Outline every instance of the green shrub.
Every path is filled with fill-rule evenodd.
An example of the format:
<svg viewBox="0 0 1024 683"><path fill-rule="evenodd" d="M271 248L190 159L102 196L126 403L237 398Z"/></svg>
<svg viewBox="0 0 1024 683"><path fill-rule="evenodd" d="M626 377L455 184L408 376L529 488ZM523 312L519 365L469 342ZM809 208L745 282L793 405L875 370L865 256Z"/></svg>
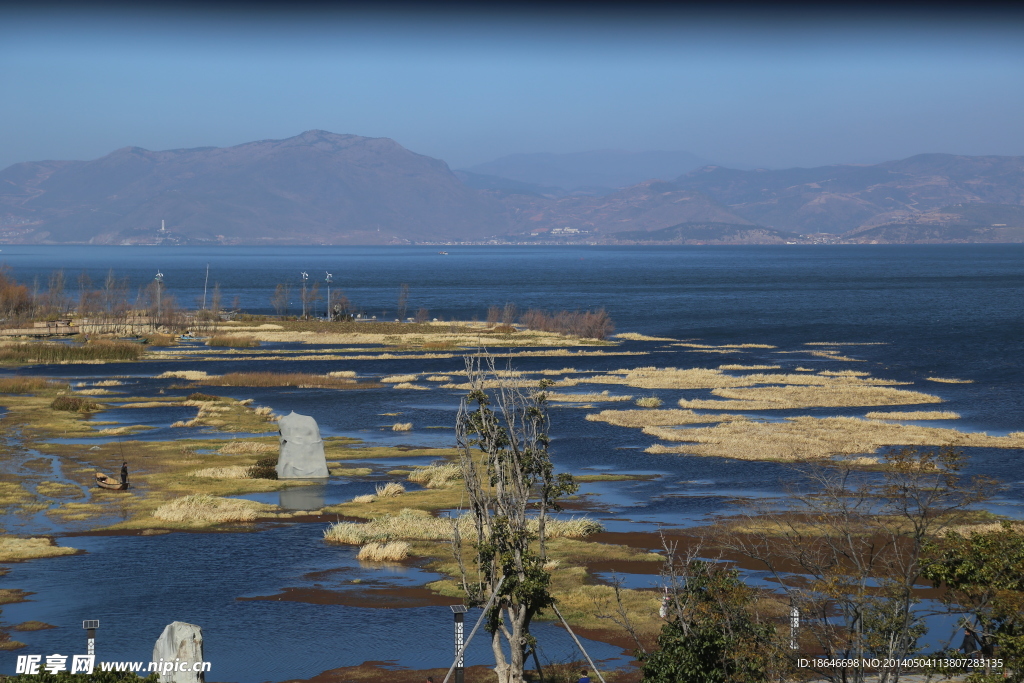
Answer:
<svg viewBox="0 0 1024 683"><path fill-rule="evenodd" d="M188 401L194 401L209 402L216 401L220 400L220 397L212 395L197 392L189 395L187 398Z"/></svg>

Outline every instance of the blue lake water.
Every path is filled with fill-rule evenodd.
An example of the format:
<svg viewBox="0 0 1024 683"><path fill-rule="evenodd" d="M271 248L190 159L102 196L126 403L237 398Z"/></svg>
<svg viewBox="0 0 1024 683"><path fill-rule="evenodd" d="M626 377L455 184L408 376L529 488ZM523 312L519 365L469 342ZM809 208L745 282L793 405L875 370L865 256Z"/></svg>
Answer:
<svg viewBox="0 0 1024 683"><path fill-rule="evenodd" d="M225 302L255 313L270 313L270 295L280 281L299 289L301 270L321 279L325 271L366 314L393 319L400 284L409 284L409 311L427 307L432 317L484 319L488 306L508 303L551 310L605 307L620 330L718 344L769 343L778 349L744 349L713 356L653 342L624 342L620 349L650 352L643 356L517 358L516 367L527 371L571 367L596 371L638 366L713 367L733 363L864 370L943 397L941 409L960 412L962 419L941 425L1000 434L1024 429L1024 245L941 245L926 246L657 247L448 247L448 257L426 247L193 248L4 246L0 258L20 281L44 281L55 267L64 268L72 291L82 270L99 282L110 268L129 279L133 293L162 270L168 294L190 305L201 298L207 262L211 283L220 282ZM310 585L309 572L338 569L340 575L400 585L432 580L415 566L401 571L359 567L352 549L323 546L314 525L292 523L248 534L173 534L149 537L68 538L60 542L88 551L85 555L13 565L1 585L35 591L32 602L2 608L5 623L39 618L61 628L17 635L31 653L65 652L80 642L79 620L105 618L99 641L119 658L144 658L163 625L174 619L199 622L207 635L216 680L253 682L298 677L370 659L393 659L405 666L443 666L448 655L448 608L426 607L380 610L279 601L238 601L239 596L274 595L283 588ZM556 405L552 411L552 454L558 468L578 474L621 472L658 474L651 481L599 482L583 485L585 507L612 531L651 530L661 525L690 526L736 510L737 501L778 501L795 476L785 465L642 452L657 440L638 431L585 420L586 409ZM354 436L372 443L451 446L459 391L435 388L425 393L384 388L360 391L218 388L215 392L315 416L325 436ZM405 373L449 373L463 369L458 359L368 361L214 360L202 366L214 374L245 369L308 372L355 370L362 378ZM181 380L154 379L157 374L182 368L182 362L156 359L140 363L27 368L19 372L85 380L108 375L130 375L130 391L185 395ZM997 512L1024 519L1024 479L1018 450L969 449L971 471L997 477L1008 485L989 506ZM184 408L109 411L110 419L147 423L155 428L135 438L223 434L170 428L169 423L192 415ZM366 462L375 471L368 483L333 482L317 494L328 501L368 491L388 469L429 459ZM807 342L858 343L840 348L857 362L840 362L809 355ZM311 657L285 662L265 651L269 631ZM768 420L798 414L863 414L863 408L764 412ZM688 392L628 390L617 393L656 393L669 406ZM545 624L545 641L560 649L564 632ZM972 384L938 384L924 379L933 376L973 380ZM620 657L622 651L593 643L599 657ZM390 431L396 421L414 422L413 432ZM15 654L2 652L0 671L6 673ZM485 647L471 654L489 662ZM327 588L349 590L341 579Z"/></svg>

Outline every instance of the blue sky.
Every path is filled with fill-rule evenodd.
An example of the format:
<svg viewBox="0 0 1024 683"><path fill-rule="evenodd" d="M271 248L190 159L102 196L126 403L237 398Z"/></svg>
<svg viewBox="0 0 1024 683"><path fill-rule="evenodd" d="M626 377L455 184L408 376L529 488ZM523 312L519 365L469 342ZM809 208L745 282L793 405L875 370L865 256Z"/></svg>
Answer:
<svg viewBox="0 0 1024 683"><path fill-rule="evenodd" d="M784 167L846 162L871 163L925 152L1024 155L1024 32L1019 15L922 16L917 13L805 15L794 6L775 16L735 10L718 14L662 13L656 5L591 12L567 5L557 14L523 8L484 15L452 11L431 15L396 7L376 13L241 11L226 5L211 13L183 7L145 15L122 8L74 10L60 6L26 12L0 8L0 165L39 159L92 159L129 144L150 149L232 145L259 139L290 137L310 128L392 138L411 150L443 159L456 168L519 152L573 152L597 149L686 150L725 165Z"/></svg>

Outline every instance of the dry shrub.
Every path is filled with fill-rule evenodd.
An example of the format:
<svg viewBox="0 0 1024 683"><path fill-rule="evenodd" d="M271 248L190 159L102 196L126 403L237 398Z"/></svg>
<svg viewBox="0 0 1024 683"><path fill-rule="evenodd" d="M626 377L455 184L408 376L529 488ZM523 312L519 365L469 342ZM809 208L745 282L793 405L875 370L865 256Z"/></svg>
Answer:
<svg viewBox="0 0 1024 683"><path fill-rule="evenodd" d="M961 415L952 411L892 411L890 412L868 412L865 417L869 419L888 420L942 420L959 419Z"/></svg>
<svg viewBox="0 0 1024 683"><path fill-rule="evenodd" d="M411 481L423 484L427 488L443 488L462 478L462 472L460 466L456 463L446 463L446 464L426 466L418 468L409 474L407 478Z"/></svg>
<svg viewBox="0 0 1024 683"><path fill-rule="evenodd" d="M377 497L373 494L366 494L354 497L351 502L361 504L371 503L375 501Z"/></svg>
<svg viewBox="0 0 1024 683"><path fill-rule="evenodd" d="M610 395L609 391L606 390L600 393L567 394L554 392L546 392L545 395L548 400L559 402L581 402L585 403L596 402L609 402L630 401L633 397L630 395L621 396L617 395Z"/></svg>
<svg viewBox="0 0 1024 683"><path fill-rule="evenodd" d="M826 458L843 454L871 454L883 446L932 446L1024 448L1024 434L996 438L983 433L967 433L951 429L899 424L846 417L817 418L803 416L770 423L738 419L707 427L677 429L655 426L644 427L644 432L666 441L690 442L683 446L673 447L656 444L646 450L651 453L683 453L697 455L728 457L747 460L778 460L785 461ZM863 462L874 462L873 458Z"/></svg>
<svg viewBox="0 0 1024 683"><path fill-rule="evenodd" d="M212 395L196 392L189 395L186 399L186 401L191 402L212 402L219 401L220 397Z"/></svg>
<svg viewBox="0 0 1024 683"><path fill-rule="evenodd" d="M278 387L285 386L301 388L331 388L335 389L364 388L365 385L358 385L355 380L345 377L299 373L252 372L250 373L230 373L220 376L211 376L197 380L201 384L219 386L265 387Z"/></svg>
<svg viewBox="0 0 1024 683"><path fill-rule="evenodd" d="M190 370L185 370L183 371L168 371L156 376L157 379L184 379L192 381L204 380L209 378L212 376L204 371Z"/></svg>
<svg viewBox="0 0 1024 683"><path fill-rule="evenodd" d="M939 383L960 384L974 383L974 380L969 380L950 378L930 377L926 377L926 380Z"/></svg>
<svg viewBox="0 0 1024 683"><path fill-rule="evenodd" d="M4 562L67 555L77 553L77 549L66 547L59 547L51 538L20 538L9 536L0 536L0 561Z"/></svg>
<svg viewBox="0 0 1024 683"><path fill-rule="evenodd" d="M217 452L221 454L233 455L238 454L248 454L278 452L280 445L275 443L267 443L252 441L239 441L233 440L220 448Z"/></svg>
<svg viewBox="0 0 1024 683"><path fill-rule="evenodd" d="M207 345L213 347L246 348L253 348L259 346L259 342L252 337L248 336L216 335L207 340Z"/></svg>
<svg viewBox="0 0 1024 683"><path fill-rule="evenodd" d="M192 473L193 477L224 479L238 479L249 478L248 472L250 468L239 465L234 466L212 467L199 470Z"/></svg>
<svg viewBox="0 0 1024 683"><path fill-rule="evenodd" d="M262 479L277 480L278 476L276 468L278 461L278 457L259 459L257 462L246 470L246 474L247 478L256 479Z"/></svg>
<svg viewBox="0 0 1024 683"><path fill-rule="evenodd" d="M395 482L388 482L383 485L377 485L375 488L377 498L383 498L396 497L406 492L402 484Z"/></svg>
<svg viewBox="0 0 1024 683"><path fill-rule="evenodd" d="M410 423L396 423L392 425L391 430L398 432L411 431L413 428L413 423L409 422Z"/></svg>
<svg viewBox="0 0 1024 683"><path fill-rule="evenodd" d="M154 518L164 521L197 525L201 525L230 522L247 522L256 520L261 505L252 501L217 497L206 494L195 494L173 500L158 507L153 513Z"/></svg>
<svg viewBox="0 0 1024 683"><path fill-rule="evenodd" d="M637 406L645 408L659 408L664 403L661 399L655 396L650 396L637 399L635 403Z"/></svg>
<svg viewBox="0 0 1024 683"><path fill-rule="evenodd" d="M405 542L397 541L384 544L374 543L370 543L360 548L357 559L362 561L385 562L396 562L404 560L408 557L409 544Z"/></svg>
<svg viewBox="0 0 1024 683"><path fill-rule="evenodd" d="M554 314L534 309L527 310L521 317L520 322L529 329L566 335L583 338L590 338L602 340L608 337L614 330L614 323L603 308L593 311L562 311Z"/></svg>
<svg viewBox="0 0 1024 683"><path fill-rule="evenodd" d="M280 418L273 411L269 406L259 406L253 409L254 414L265 418L272 421Z"/></svg>
<svg viewBox="0 0 1024 683"><path fill-rule="evenodd" d="M727 400L680 399L679 404L681 408L724 410L765 410L819 407L885 406L943 402L939 397L919 392L870 385L841 384L826 386L815 385L807 386L779 386L714 389L711 393Z"/></svg>
<svg viewBox="0 0 1024 683"><path fill-rule="evenodd" d="M101 407L95 403L83 398L75 396L59 396L50 403L50 408L54 410L74 412L88 412L97 410Z"/></svg>
<svg viewBox="0 0 1024 683"><path fill-rule="evenodd" d="M66 389L68 385L61 383L57 383L43 378L35 377L24 377L15 376L0 378L0 393L7 394L22 394L51 389Z"/></svg>
<svg viewBox="0 0 1024 683"><path fill-rule="evenodd" d="M384 377L379 381L382 383L400 383L413 382L418 379L418 375L414 374L407 374L403 375L393 375Z"/></svg>

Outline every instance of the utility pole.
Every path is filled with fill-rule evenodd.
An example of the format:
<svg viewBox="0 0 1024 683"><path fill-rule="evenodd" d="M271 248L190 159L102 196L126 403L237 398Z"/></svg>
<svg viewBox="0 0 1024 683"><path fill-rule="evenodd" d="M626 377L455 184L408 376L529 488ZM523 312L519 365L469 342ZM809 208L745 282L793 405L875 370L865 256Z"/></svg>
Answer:
<svg viewBox="0 0 1024 683"><path fill-rule="evenodd" d="M162 292L162 281L164 276L163 273L158 270L155 278L157 294L157 323L158 325L161 318Z"/></svg>
<svg viewBox="0 0 1024 683"><path fill-rule="evenodd" d="M465 647L464 638L464 615L468 610L465 605L450 605L454 617L455 651L456 659L454 665L454 683L464 683L464 658L463 656Z"/></svg>
<svg viewBox="0 0 1024 683"><path fill-rule="evenodd" d="M203 310L206 310L207 294L207 289L209 273L209 263L207 263L206 268L206 276L204 282L204 290L203 307L202 305Z"/></svg>

